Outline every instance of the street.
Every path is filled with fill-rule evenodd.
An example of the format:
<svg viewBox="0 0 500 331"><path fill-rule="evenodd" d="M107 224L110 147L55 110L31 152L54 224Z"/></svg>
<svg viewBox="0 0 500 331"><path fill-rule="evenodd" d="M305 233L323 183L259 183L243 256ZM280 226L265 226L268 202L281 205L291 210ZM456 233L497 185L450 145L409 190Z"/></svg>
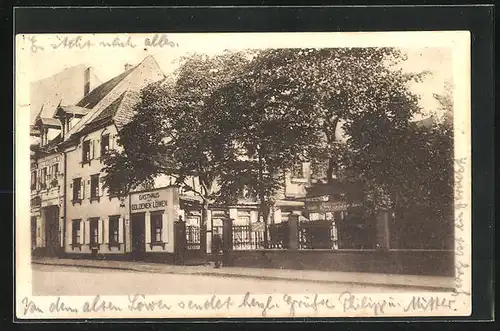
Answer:
<svg viewBox="0 0 500 331"><path fill-rule="evenodd" d="M376 293L381 292L407 292L411 289L341 284L334 284L279 280L267 280L251 278L170 274L77 267L69 266L39 265L33 264L32 268L33 274L33 295L44 296L93 295L97 293L104 295L126 295L131 293L152 294L177 294L181 295L200 294L234 294L249 291L255 294L264 293L340 293L347 290L351 291Z"/></svg>

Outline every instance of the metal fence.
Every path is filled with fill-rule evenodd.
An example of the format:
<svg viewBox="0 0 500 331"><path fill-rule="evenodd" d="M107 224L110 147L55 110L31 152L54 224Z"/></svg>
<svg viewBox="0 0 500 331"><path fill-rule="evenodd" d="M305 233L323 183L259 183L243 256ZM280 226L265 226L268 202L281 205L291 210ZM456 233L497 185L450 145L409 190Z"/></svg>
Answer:
<svg viewBox="0 0 500 331"><path fill-rule="evenodd" d="M250 225L233 225L232 229L233 233L233 250L245 250L260 249L264 248L264 231L253 231L252 226Z"/></svg>
<svg viewBox="0 0 500 331"><path fill-rule="evenodd" d="M278 249L287 249L289 246L289 226L287 222L268 225L268 244L266 248L264 241L264 229L262 227L257 230L251 225L233 225L232 229L233 247L234 250ZM337 230L334 222L330 221L322 220L318 221L298 222L298 249L338 249L338 241ZM200 250L200 227L196 225L186 225L187 250ZM223 226L213 226L213 233L223 234Z"/></svg>
<svg viewBox="0 0 500 331"><path fill-rule="evenodd" d="M196 225L186 225L186 231L187 249L190 250L199 250L200 248L200 227Z"/></svg>

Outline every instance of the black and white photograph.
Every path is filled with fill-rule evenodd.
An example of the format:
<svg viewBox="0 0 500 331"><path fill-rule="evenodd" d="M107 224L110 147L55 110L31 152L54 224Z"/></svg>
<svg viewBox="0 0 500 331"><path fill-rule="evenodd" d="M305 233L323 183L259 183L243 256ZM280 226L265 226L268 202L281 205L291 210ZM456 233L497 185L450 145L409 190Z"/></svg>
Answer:
<svg viewBox="0 0 500 331"><path fill-rule="evenodd" d="M467 31L429 32L299 33L32 34L16 36L16 289L17 318L297 317L464 316L471 314L470 129L470 37Z"/></svg>

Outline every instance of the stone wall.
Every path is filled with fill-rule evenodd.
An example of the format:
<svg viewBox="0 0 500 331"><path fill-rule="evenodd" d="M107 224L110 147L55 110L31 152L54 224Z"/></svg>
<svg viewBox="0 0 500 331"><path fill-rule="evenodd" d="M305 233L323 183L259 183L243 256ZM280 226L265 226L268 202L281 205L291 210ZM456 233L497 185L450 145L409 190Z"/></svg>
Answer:
<svg viewBox="0 0 500 331"><path fill-rule="evenodd" d="M309 250L254 250L250 251L232 251L232 266L243 267L272 268L282 269L311 270L375 273L444 276L454 277L454 251L398 251L394 250L386 251L355 251Z"/></svg>

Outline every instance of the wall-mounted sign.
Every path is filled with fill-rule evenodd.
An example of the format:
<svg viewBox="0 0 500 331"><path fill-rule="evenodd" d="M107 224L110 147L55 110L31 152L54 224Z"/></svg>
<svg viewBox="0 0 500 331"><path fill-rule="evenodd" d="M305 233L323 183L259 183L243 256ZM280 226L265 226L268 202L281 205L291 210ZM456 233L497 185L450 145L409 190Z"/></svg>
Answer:
<svg viewBox="0 0 500 331"><path fill-rule="evenodd" d="M160 210L165 209L168 203L168 198L167 189L156 190L147 192L133 193L130 195L131 213L151 211Z"/></svg>
<svg viewBox="0 0 500 331"><path fill-rule="evenodd" d="M359 203L351 203L335 201L328 201L326 202L321 202L311 203L307 205L307 209L311 212L328 212L345 211L349 208L354 207L358 207L362 205Z"/></svg>

